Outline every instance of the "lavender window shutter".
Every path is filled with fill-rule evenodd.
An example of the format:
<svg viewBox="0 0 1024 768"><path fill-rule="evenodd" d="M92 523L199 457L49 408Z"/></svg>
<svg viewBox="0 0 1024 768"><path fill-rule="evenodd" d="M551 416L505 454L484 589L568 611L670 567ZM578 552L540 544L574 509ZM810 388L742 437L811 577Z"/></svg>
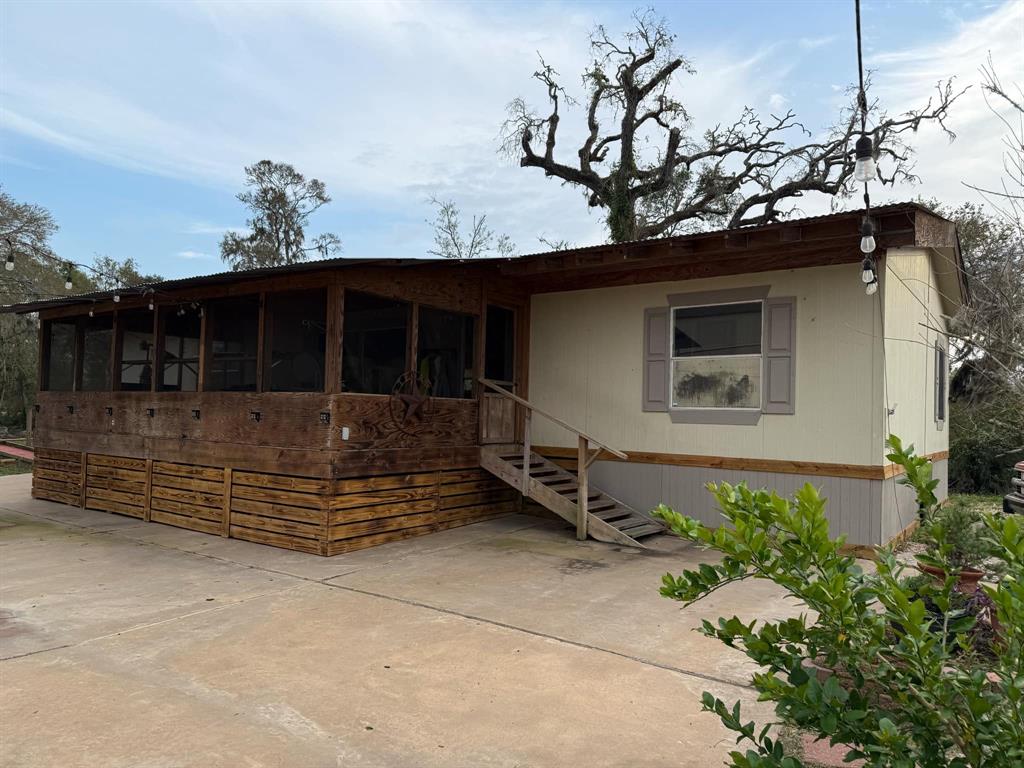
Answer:
<svg viewBox="0 0 1024 768"><path fill-rule="evenodd" d="M642 411L667 411L669 406L669 366L670 362L669 307L645 308L644 315L643 397L642 399Z"/></svg>
<svg viewBox="0 0 1024 768"><path fill-rule="evenodd" d="M795 414L795 383L796 297L766 299L764 305L763 355L764 359L763 412L770 414Z"/></svg>

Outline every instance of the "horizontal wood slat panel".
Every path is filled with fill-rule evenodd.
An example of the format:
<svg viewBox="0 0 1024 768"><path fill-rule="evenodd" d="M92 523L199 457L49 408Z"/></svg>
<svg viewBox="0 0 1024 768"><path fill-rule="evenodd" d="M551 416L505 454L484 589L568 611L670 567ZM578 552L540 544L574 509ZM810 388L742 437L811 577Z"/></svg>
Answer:
<svg viewBox="0 0 1024 768"><path fill-rule="evenodd" d="M107 467L127 469L132 470L145 471L145 462L143 459L127 458L123 457L98 454L89 454L88 461L90 468L99 467Z"/></svg>
<svg viewBox="0 0 1024 768"><path fill-rule="evenodd" d="M173 500L191 504L213 508L221 508L223 504L223 494L211 493L206 493L198 491L190 491L159 486L154 483L151 490L151 498Z"/></svg>
<svg viewBox="0 0 1024 768"><path fill-rule="evenodd" d="M232 483L232 498L239 498L313 509L322 509L325 505L325 498L319 495L304 493L263 488L252 486L236 485Z"/></svg>
<svg viewBox="0 0 1024 768"><path fill-rule="evenodd" d="M86 500L86 507L92 509L120 514L141 519L144 515L144 511L142 507L115 500L89 495Z"/></svg>
<svg viewBox="0 0 1024 768"><path fill-rule="evenodd" d="M509 513L503 511L498 513L465 519L451 520L430 525L399 530L330 542L328 546L328 555L335 555L367 548L465 525L502 516Z"/></svg>
<svg viewBox="0 0 1024 768"><path fill-rule="evenodd" d="M321 528L319 522L313 523L307 523L244 513L232 510L231 527L240 526L285 534L289 534L309 539L319 540Z"/></svg>
<svg viewBox="0 0 1024 768"><path fill-rule="evenodd" d="M232 493L231 508L233 514L237 511L262 516L295 521L321 524L326 514L323 510L318 510L284 505L275 503L255 501L238 497Z"/></svg>
<svg viewBox="0 0 1024 768"><path fill-rule="evenodd" d="M43 450L34 470L33 497L146 519L162 524L315 554L335 554L437 531L511 513L515 508L515 492L480 468L457 465L453 468L332 479L234 469L229 473L221 467L155 460L148 462L142 458L90 453L85 470L86 487L82 493L83 466L79 453Z"/></svg>
<svg viewBox="0 0 1024 768"><path fill-rule="evenodd" d="M373 491L435 484L437 480L437 472L427 472L369 477L340 480L336 482L335 493L340 494L368 491Z"/></svg>
<svg viewBox="0 0 1024 768"><path fill-rule="evenodd" d="M223 470L219 468L154 461L152 470L154 474L175 476L178 477L194 477L214 481L223 481Z"/></svg>
<svg viewBox="0 0 1024 768"><path fill-rule="evenodd" d="M233 471L233 484L284 490L290 490L316 494L325 493L330 490L331 482L324 479L297 477L285 475L276 475L239 471Z"/></svg>
<svg viewBox="0 0 1024 768"><path fill-rule="evenodd" d="M230 537L257 543L266 544L282 548L314 554L320 554L320 541L307 539L288 534L283 534L235 525L230 525Z"/></svg>
<svg viewBox="0 0 1024 768"><path fill-rule="evenodd" d="M160 510L154 506L151 512L151 521L157 522L209 534L220 535L221 522L214 522L193 516L175 514Z"/></svg>
<svg viewBox="0 0 1024 768"><path fill-rule="evenodd" d="M37 459L46 459L71 463L80 466L81 460L81 455L79 452L55 449L41 448L35 448L34 454Z"/></svg>
<svg viewBox="0 0 1024 768"><path fill-rule="evenodd" d="M185 502L153 497L151 501L151 509L186 517L195 518L207 521L221 523L223 515L223 510Z"/></svg>
<svg viewBox="0 0 1024 768"><path fill-rule="evenodd" d="M50 490L49 489L32 487L31 496L36 499L51 501L68 505L78 507L80 502L80 496L78 491L70 493Z"/></svg>

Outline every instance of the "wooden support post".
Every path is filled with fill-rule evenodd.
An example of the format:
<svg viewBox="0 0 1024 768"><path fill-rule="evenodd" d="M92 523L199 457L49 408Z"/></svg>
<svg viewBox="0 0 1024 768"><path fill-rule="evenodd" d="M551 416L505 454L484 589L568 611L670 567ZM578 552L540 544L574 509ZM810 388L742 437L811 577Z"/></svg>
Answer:
<svg viewBox="0 0 1024 768"><path fill-rule="evenodd" d="M523 427L523 468L521 492L523 496L529 496L530 467L531 447L531 412L529 408L525 408Z"/></svg>
<svg viewBox="0 0 1024 768"><path fill-rule="evenodd" d="M81 455L80 465L81 463L80 488L80 507L84 509L86 505L87 476L88 466L88 453L84 451Z"/></svg>
<svg viewBox="0 0 1024 768"><path fill-rule="evenodd" d="M577 514L577 539L582 541L587 538L588 492L588 439L581 435L578 439L577 464L578 505Z"/></svg>
<svg viewBox="0 0 1024 768"><path fill-rule="evenodd" d="M146 469L144 495L144 502L143 519L147 522L151 521L152 480L153 459L146 459Z"/></svg>
<svg viewBox="0 0 1024 768"><path fill-rule="evenodd" d="M226 467L224 470L224 481L221 536L226 537L230 536L231 511L232 483L232 468Z"/></svg>

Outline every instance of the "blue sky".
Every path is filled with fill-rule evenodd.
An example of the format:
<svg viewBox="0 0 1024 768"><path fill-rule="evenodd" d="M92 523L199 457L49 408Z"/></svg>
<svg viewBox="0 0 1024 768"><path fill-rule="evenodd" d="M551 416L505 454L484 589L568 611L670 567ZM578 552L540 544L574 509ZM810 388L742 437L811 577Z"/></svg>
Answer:
<svg viewBox="0 0 1024 768"><path fill-rule="evenodd" d="M334 201L315 216L311 230L339 233L347 256L425 256L431 243L429 195L454 199L468 215L486 213L495 230L510 234L522 252L541 250L538 235L589 245L605 237L599 215L589 212L579 193L497 155L497 136L507 102L517 94L542 107L544 97L530 78L540 50L573 89L588 58L587 35L597 22L622 31L636 5L612 3L59 3L6 1L0 5L0 182L14 197L50 208L61 227L54 244L62 257L87 262L95 254L135 258L146 269L169 277L220 271L217 244L226 229L244 225L244 212L234 196L241 188L243 165L265 158L286 162L325 181ZM700 128L735 117L746 103L764 112L792 107L814 131L826 126L842 102L842 89L856 78L852 0L839 2L655 2L698 73L678 80L676 92ZM863 0L867 65L876 71L877 95L891 113L921 104L936 80L955 73L963 85L973 84L989 50L1007 80L1024 73L1024 2L927 2ZM961 136L951 147L938 130L927 129L915 138L921 186L877 194L879 200L929 195L953 202L976 198L960 181L990 184L998 177L1000 129L975 86L960 103L950 124ZM567 156L572 154L573 115L562 118ZM826 211L829 201L807 199L800 204L806 213Z"/></svg>

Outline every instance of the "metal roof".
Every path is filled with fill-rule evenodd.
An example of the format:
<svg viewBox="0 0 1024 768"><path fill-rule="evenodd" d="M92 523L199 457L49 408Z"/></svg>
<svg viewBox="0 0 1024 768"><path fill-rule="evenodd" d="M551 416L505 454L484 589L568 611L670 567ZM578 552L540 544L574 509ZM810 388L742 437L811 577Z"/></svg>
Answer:
<svg viewBox="0 0 1024 768"><path fill-rule="evenodd" d="M243 279L358 266L404 268L451 262L436 258L359 258L340 257L238 271L227 271L197 276L167 280L118 289L76 294L16 304L0 306L0 312L32 312L41 309L108 300L115 295L139 295L151 292L165 292L202 285L213 285L238 281ZM524 254L514 257L482 258L457 262L472 267L498 264L521 259L542 258L557 254L595 252L611 248L622 248L640 244L665 243L676 243L739 232L765 231L774 228L790 227L848 217L852 218L865 215L864 208L795 219L787 219L761 225L696 232L668 237L600 244L569 249ZM920 203L910 201L877 206L871 209L872 214L885 214L908 210L920 210L938 218L944 218Z"/></svg>

